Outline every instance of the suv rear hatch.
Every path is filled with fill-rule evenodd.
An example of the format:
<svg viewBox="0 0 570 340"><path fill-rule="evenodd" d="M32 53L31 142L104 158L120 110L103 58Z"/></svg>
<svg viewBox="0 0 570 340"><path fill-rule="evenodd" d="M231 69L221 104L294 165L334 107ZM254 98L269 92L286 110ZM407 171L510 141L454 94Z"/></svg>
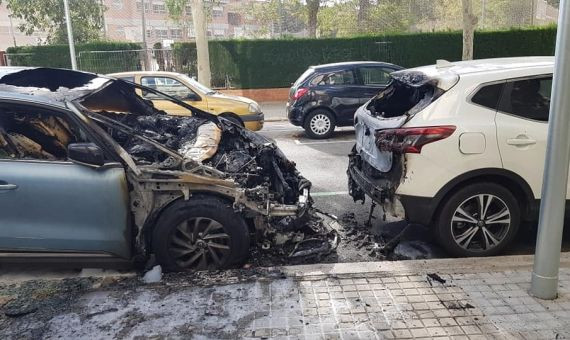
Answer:
<svg viewBox="0 0 570 340"><path fill-rule="evenodd" d="M412 117L426 108L457 83L459 78L457 74L451 71L441 70L436 67L426 67L422 68L392 72L390 84L376 96L357 110L354 121L356 140L356 144L350 156L349 173L349 191L354 200L364 200L364 192L377 201L383 201L387 193L394 192L402 176L403 164L401 164L402 154L408 152L419 152L422 146L448 131L443 130L426 128L400 129Z"/></svg>

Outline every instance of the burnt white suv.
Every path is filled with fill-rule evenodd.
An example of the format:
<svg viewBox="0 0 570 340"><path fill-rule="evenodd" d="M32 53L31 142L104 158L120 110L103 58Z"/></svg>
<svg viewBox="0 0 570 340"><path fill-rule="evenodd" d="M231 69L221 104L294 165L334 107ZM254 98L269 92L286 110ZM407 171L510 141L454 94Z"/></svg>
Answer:
<svg viewBox="0 0 570 340"><path fill-rule="evenodd" d="M389 86L357 111L355 117L356 144L349 158L349 192L356 202L368 196L396 215L403 214L408 221L432 226L439 242L451 253L457 256L481 256L497 254L506 248L515 236L522 221L536 217L541 193L554 59L550 57L526 57L479 60L452 63L441 60L435 65L399 71L391 74L392 80Z"/></svg>

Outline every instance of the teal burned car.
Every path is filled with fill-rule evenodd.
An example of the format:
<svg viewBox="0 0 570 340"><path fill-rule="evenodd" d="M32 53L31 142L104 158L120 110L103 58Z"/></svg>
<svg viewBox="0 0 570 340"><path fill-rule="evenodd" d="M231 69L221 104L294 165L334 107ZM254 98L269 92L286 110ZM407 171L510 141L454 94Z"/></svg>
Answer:
<svg viewBox="0 0 570 340"><path fill-rule="evenodd" d="M303 178L272 141L222 118L216 117L154 90L121 80L89 73L44 68L16 69L0 69L0 248L2 259L55 260L89 262L96 265L110 262L145 263L154 258L168 270L187 270L223 268L238 264L246 259L253 244L269 243L290 250L290 256L331 251L335 245L328 221L311 207L310 182ZM189 110L193 116L185 117L168 116L136 93L135 89L152 92ZM312 246L308 250L302 243L309 240Z"/></svg>

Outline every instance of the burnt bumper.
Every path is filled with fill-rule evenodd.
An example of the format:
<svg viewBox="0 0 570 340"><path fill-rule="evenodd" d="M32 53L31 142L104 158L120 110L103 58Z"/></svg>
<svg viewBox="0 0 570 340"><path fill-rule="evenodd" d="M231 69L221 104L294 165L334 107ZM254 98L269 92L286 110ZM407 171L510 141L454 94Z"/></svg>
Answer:
<svg viewBox="0 0 570 340"><path fill-rule="evenodd" d="M348 188L349 194L353 197L354 201L365 201L365 195L369 197L378 203L382 203L388 196L385 189L380 188L376 184L372 182L355 166L351 166L352 162L350 162L349 167L347 172L348 176Z"/></svg>
<svg viewBox="0 0 570 340"><path fill-rule="evenodd" d="M347 170L348 180L348 188L349 194L353 197L354 201L365 201L365 196L368 196L378 203L382 204L386 199L390 199L394 195L393 183L387 178L372 178L363 171L365 161L357 154L355 146L349 156L349 165Z"/></svg>
<svg viewBox="0 0 570 340"><path fill-rule="evenodd" d="M405 212L405 219L411 223L421 224L426 226L431 224L436 207L435 200L429 197L425 197L402 195L396 195L391 191L385 188L380 187L369 179L360 170L355 167L349 167L348 172L348 178L349 194L353 197L354 201L360 201L364 202L366 195L379 204L384 206L388 202L399 201Z"/></svg>

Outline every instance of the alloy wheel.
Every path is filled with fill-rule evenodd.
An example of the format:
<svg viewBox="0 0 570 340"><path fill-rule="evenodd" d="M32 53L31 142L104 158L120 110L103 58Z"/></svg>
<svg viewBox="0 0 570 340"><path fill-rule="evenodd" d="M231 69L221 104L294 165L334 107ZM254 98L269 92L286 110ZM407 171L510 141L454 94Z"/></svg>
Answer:
<svg viewBox="0 0 570 340"><path fill-rule="evenodd" d="M451 226L451 234L456 244L466 250L473 252L484 252L497 246L503 242L511 226L511 213L505 202L500 198L494 195L488 194L480 194L469 197L460 204L452 215Z"/></svg>
<svg viewBox="0 0 570 340"><path fill-rule="evenodd" d="M325 135L330 130L331 126L331 122L330 118L326 115L324 114L318 113L311 118L310 123L310 127L312 132L317 135Z"/></svg>
<svg viewBox="0 0 570 340"><path fill-rule="evenodd" d="M225 231L222 224L212 219L203 217L201 218L193 218L183 222L177 227L170 241L170 251L176 262L179 267L194 270L201 270L217 268L221 267L228 259L230 252L230 237Z"/></svg>

